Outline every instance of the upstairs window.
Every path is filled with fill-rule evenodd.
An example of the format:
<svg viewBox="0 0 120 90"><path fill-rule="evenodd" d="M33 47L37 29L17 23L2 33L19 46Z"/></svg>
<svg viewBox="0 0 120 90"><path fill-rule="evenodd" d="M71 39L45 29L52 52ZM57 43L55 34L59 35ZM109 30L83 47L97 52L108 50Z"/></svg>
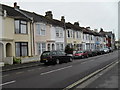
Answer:
<svg viewBox="0 0 120 90"><path fill-rule="evenodd" d="M60 30L60 37L63 37L63 30Z"/></svg>
<svg viewBox="0 0 120 90"><path fill-rule="evenodd" d="M67 35L68 33L68 37L70 37L70 31L68 29Z"/></svg>
<svg viewBox="0 0 120 90"><path fill-rule="evenodd" d="M18 34L27 34L28 33L27 28L27 22L22 20L15 20L15 33Z"/></svg>
<svg viewBox="0 0 120 90"><path fill-rule="evenodd" d="M56 37L59 37L59 30L56 30Z"/></svg>
<svg viewBox="0 0 120 90"><path fill-rule="evenodd" d="M73 38L75 38L75 31L73 31Z"/></svg>
<svg viewBox="0 0 120 90"><path fill-rule="evenodd" d="M45 36L46 30L46 25L44 24L36 24L36 34L38 35Z"/></svg>
<svg viewBox="0 0 120 90"><path fill-rule="evenodd" d="M62 38L63 36L63 30L61 28L57 27L56 28L56 37Z"/></svg>
<svg viewBox="0 0 120 90"><path fill-rule="evenodd" d="M78 37L76 38L81 38L81 34L78 30L76 34L78 34L76 36Z"/></svg>
<svg viewBox="0 0 120 90"><path fill-rule="evenodd" d="M36 34L39 35L40 35L40 24L36 24Z"/></svg>

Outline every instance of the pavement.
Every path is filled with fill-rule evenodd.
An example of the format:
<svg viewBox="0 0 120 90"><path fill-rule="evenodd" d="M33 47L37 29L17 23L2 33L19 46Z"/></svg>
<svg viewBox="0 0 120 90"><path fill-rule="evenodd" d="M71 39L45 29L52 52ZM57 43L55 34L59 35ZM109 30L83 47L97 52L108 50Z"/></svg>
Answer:
<svg viewBox="0 0 120 90"><path fill-rule="evenodd" d="M10 65L6 65L2 67L2 72L5 72L19 69L27 68L37 66L41 64L39 61L35 61L37 62L32 62L21 64L16 64Z"/></svg>

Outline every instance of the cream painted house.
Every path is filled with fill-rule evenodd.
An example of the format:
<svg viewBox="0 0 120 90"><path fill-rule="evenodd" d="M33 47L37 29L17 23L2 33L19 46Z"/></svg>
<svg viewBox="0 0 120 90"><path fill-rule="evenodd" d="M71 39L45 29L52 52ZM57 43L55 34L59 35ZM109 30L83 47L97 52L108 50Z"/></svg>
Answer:
<svg viewBox="0 0 120 90"><path fill-rule="evenodd" d="M0 25L2 25L2 29L1 27L0 32L2 32L1 36L0 37L0 49L2 53L2 55L0 55L1 59L2 58L1 62L2 61L6 63L12 64L13 62L13 57L18 57L31 56L31 47L30 30L30 21L25 15L21 14L22 13L18 11L17 8L13 7L5 6L7 5L2 5L3 14L4 14L0 19L3 19L1 20L0 20L2 24L1 23Z"/></svg>
<svg viewBox="0 0 120 90"><path fill-rule="evenodd" d="M79 23L77 22L75 22L74 25L70 23L66 23L66 36L67 40L65 41L67 41L67 45L69 45L69 46L74 48L76 50L82 50L82 46L83 48L82 44L83 36L82 28L79 27Z"/></svg>

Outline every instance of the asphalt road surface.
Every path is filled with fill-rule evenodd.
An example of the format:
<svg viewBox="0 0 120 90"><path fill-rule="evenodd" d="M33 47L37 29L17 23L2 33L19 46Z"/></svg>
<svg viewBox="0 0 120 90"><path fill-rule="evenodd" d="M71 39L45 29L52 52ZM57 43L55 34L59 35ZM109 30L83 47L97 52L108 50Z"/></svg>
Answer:
<svg viewBox="0 0 120 90"><path fill-rule="evenodd" d="M1 87L2 85L2 88L61 88L63 89L77 81L92 73L101 68L117 60L118 60L118 53L119 52L115 51L114 52L107 54L91 57L83 59L77 59L72 62L60 64L58 65L50 65L48 66L41 64L38 66L27 68L16 70L5 72L3 72L2 77L2 84L0 84Z"/></svg>

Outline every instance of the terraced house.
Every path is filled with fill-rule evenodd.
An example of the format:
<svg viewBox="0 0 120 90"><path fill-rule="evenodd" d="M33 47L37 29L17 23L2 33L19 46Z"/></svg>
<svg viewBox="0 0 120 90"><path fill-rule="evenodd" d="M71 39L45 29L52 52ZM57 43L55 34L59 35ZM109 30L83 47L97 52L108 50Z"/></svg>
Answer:
<svg viewBox="0 0 120 90"><path fill-rule="evenodd" d="M94 34L90 29L90 27L85 27L87 28L83 28L83 50L88 50L93 49L94 51L95 47L95 38Z"/></svg>
<svg viewBox="0 0 120 90"><path fill-rule="evenodd" d="M76 50L82 50L82 43L83 37L82 39L83 35L82 28L80 27L78 22L76 22L73 24L72 25L69 21L67 24L66 22L66 40L67 38L66 42L68 46L69 44L69 46L74 48Z"/></svg>
<svg viewBox="0 0 120 90"><path fill-rule="evenodd" d="M31 22L29 18L28 18L24 15L18 10L18 7L11 7L4 5L2 5L2 10L3 14L2 19L2 28L0 32L2 32L2 34L0 38L2 52L3 56L2 54L2 60L7 61L13 59L13 55L15 57L27 56L31 56L31 43L30 36L31 38L30 33L30 22Z"/></svg>

